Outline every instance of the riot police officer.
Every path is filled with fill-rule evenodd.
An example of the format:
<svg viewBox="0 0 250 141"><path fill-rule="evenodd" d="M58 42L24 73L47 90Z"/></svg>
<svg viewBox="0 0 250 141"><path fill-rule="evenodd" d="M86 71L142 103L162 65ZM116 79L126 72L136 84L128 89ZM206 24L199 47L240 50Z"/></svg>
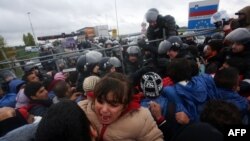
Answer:
<svg viewBox="0 0 250 141"><path fill-rule="evenodd" d="M79 73L79 75L77 83L77 90L83 92L82 84L85 78L89 76L94 75L99 76L99 67L98 63L102 58L102 54L100 52L94 51L90 51L85 54L79 57L77 61L77 66L76 68Z"/></svg>

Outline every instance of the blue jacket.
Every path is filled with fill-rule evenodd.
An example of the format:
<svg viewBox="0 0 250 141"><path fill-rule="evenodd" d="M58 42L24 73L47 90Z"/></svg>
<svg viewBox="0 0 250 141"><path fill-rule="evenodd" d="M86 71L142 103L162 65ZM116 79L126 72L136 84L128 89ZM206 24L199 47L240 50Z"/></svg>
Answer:
<svg viewBox="0 0 250 141"><path fill-rule="evenodd" d="M5 95L0 99L0 108L5 106L9 107L13 107L14 109L16 102L16 96L19 90L19 88L22 84L26 83L25 82L19 79L14 79L10 81L8 85L9 88Z"/></svg>
<svg viewBox="0 0 250 141"><path fill-rule="evenodd" d="M10 81L9 84L9 93L16 93L17 94L19 90L21 85L25 83L25 81L18 79L14 79Z"/></svg>
<svg viewBox="0 0 250 141"><path fill-rule="evenodd" d="M226 101L230 103L232 103L239 108L239 109L243 115L247 113L249 105L247 99L239 95L238 93L231 90L224 89L220 88L218 88L218 93L222 96L222 100Z"/></svg>
<svg viewBox="0 0 250 141"><path fill-rule="evenodd" d="M166 97L163 96L161 95L155 98L147 98L147 97L141 100L141 106L148 108L149 106L149 102L152 101L153 101L159 104L161 108L161 111L164 117L168 116L167 115L167 108L168 108L167 106L168 102L166 98Z"/></svg>
<svg viewBox="0 0 250 141"><path fill-rule="evenodd" d="M16 94L14 93L7 93L9 94L5 94L0 100L0 108L5 107L11 107L15 108L16 100Z"/></svg>
<svg viewBox="0 0 250 141"><path fill-rule="evenodd" d="M186 84L188 85L183 85L178 83L173 86L165 87L164 90L164 94L168 99L170 101L175 103L176 105L176 112L180 112L182 111L186 113L189 117L191 121L198 121L200 112L203 110L203 107L206 101L213 99L218 99L222 97L217 93L217 91L216 86L213 79L210 75L204 74L203 75L195 76Z"/></svg>

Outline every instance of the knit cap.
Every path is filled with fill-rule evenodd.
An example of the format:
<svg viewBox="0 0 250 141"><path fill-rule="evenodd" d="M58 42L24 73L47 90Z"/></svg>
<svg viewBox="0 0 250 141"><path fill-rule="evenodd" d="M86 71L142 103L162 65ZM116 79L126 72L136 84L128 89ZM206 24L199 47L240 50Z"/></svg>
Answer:
<svg viewBox="0 0 250 141"><path fill-rule="evenodd" d="M63 73L61 72L59 72L55 74L54 79L57 80L65 80L66 79Z"/></svg>
<svg viewBox="0 0 250 141"><path fill-rule="evenodd" d="M86 78L85 77L83 84L83 90L86 92L84 93L88 92L93 91L95 86L97 83L98 82L100 81L100 78L96 76L90 76Z"/></svg>
<svg viewBox="0 0 250 141"><path fill-rule="evenodd" d="M147 72L149 73L144 74L142 77L140 84L142 89L145 96L151 98L155 98L159 96L160 95L160 91L161 91L163 87L162 79L157 73L151 72Z"/></svg>

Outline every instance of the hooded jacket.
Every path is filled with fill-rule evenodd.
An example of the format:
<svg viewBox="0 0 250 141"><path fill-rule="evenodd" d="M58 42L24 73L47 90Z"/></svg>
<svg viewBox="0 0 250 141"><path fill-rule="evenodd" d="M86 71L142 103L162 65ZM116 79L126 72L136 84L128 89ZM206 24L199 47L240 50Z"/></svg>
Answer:
<svg viewBox="0 0 250 141"><path fill-rule="evenodd" d="M206 101L213 99L220 99L221 97L218 93L214 82L212 77L206 74L203 75L195 76L185 85L178 83L173 86L165 87L163 91L164 91L164 95L168 98L169 101L176 103L176 112L180 112L182 111L186 113L189 117L191 121L198 121L200 112L203 110L203 107Z"/></svg>
<svg viewBox="0 0 250 141"><path fill-rule="evenodd" d="M249 106L247 99L239 95L238 93L231 90L224 89L220 88L218 88L218 93L221 95L222 99L223 100L233 104L238 107L242 114L246 114L248 110Z"/></svg>
<svg viewBox="0 0 250 141"><path fill-rule="evenodd" d="M15 108L16 100L16 94L14 93L7 93L9 94L5 94L0 100L0 108L5 107L11 107Z"/></svg>
<svg viewBox="0 0 250 141"><path fill-rule="evenodd" d="M9 86L9 93L16 93L17 94L19 92L20 86L24 84L25 82L22 80L18 79L14 79L10 81Z"/></svg>
<svg viewBox="0 0 250 141"><path fill-rule="evenodd" d="M16 103L16 96L19 90L21 85L25 83L25 82L19 79L14 79L10 81L8 85L8 87L9 87L7 92L6 93L0 100L0 107L6 107L4 106L11 107L15 107Z"/></svg>

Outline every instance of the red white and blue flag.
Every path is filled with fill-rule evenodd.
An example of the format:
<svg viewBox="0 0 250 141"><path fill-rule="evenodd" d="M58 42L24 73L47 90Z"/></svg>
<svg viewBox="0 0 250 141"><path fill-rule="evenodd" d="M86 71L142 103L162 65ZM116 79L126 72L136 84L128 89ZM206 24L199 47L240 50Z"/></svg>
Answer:
<svg viewBox="0 0 250 141"><path fill-rule="evenodd" d="M194 2L189 3L189 16L188 29L203 29L210 28L214 27L214 25L210 23L210 19L213 14L217 12L219 5L219 0L208 0L204 1L200 1Z"/></svg>

